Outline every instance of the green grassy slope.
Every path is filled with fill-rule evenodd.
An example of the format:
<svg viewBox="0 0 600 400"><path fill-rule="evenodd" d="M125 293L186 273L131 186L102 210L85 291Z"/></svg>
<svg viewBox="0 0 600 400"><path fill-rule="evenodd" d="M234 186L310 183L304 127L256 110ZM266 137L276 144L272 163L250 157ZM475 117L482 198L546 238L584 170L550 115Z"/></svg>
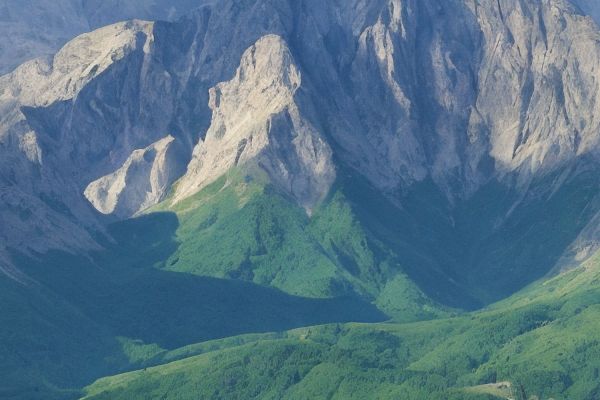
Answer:
<svg viewBox="0 0 600 400"><path fill-rule="evenodd" d="M242 344L236 343L157 367L99 380L87 389L87 399L136 399L149 398L182 399L202 398L221 399L467 399L502 398L501 392L482 385L497 382L511 382L510 396L518 399L533 396L540 398L595 400L600 396L600 287L596 284L600 274L600 255L576 270L545 283L539 283L510 299L487 310L453 318L405 324L361 324L331 325L293 330L282 336L263 336Z"/></svg>
<svg viewBox="0 0 600 400"><path fill-rule="evenodd" d="M172 349L203 341L253 332L265 332L330 322L363 321L380 321L388 319L371 301L401 321L437 317L448 312L425 297L402 273L391 254L386 254L370 242L341 193L336 194L309 218L304 211L280 194L273 192L265 182L238 175L234 172L172 210L155 210L147 215L110 225L105 250L86 255L75 255L56 252L30 257L14 252L15 263L36 283L25 287L2 276L0 283L6 286L1 294L4 305L0 316L3 353L0 368L10 380L0 382L0 392L13 398L50 398L53 392L60 398L78 395L76 390L100 376L138 367ZM390 287L399 294L390 296Z"/></svg>
<svg viewBox="0 0 600 400"><path fill-rule="evenodd" d="M243 217L237 225L225 217L224 229L214 231L213 239L226 238L226 243L202 238L204 211L227 210L232 217L246 214L251 218L269 214L263 210L255 211L254 206L273 207L276 218L285 218L282 224L306 224L308 219L302 211L289 206L281 196L264 194L263 186L257 185L232 193L217 186L216 193L224 196L211 203L211 187L194 201L208 201L209 207L199 207L185 214L157 212L112 225L105 250L81 256L57 252L27 257L16 252L13 259L32 281L24 286L1 275L0 342L1 349L0 374L0 398L28 399L78 396L77 390L100 376L138 367L151 358L188 344L247 333L285 330L295 327L339 321L380 321L389 319L365 298L360 298L352 290L308 293L309 286L295 294L279 290L275 284L205 271L204 276L176 269L172 259L186 260L186 252L195 248L203 251L202 255L192 255L197 261L210 260L209 265L218 265L211 256L234 261L237 244L243 243L238 233L246 229ZM259 264L265 271L281 261L277 268L286 270L288 255L305 255L331 262L315 243L307 240L297 244L288 240L289 253L280 253L280 258ZM311 276L317 281L320 265L315 265L311 275L289 275L289 280ZM273 231L266 225L261 243L275 240ZM238 268L233 261L222 265L225 270ZM305 251L305 244L318 248L312 253ZM204 247L210 241L214 247Z"/></svg>
<svg viewBox="0 0 600 400"><path fill-rule="evenodd" d="M544 275L597 206L597 182L587 172L569 175L562 185L555 185L557 177L548 177L523 200L498 183L492 183L464 203L451 204L432 184L425 182L397 195L401 204L394 204L355 175L342 172L329 197L309 215L289 198L273 189L260 173L249 176L234 170L196 195L172 207L167 200L146 215L111 225L104 240L105 250L81 256L55 252L29 258L15 253L15 262L36 283L26 287L2 277L0 298L7 306L0 310L0 333L3 358L0 367L12 379L0 383L0 393L9 398L27 399L77 396L77 390L97 378L141 367L157 365L208 351L201 342L235 336L217 346L220 350L262 340L274 345L283 337L240 338L235 335L276 331L324 323L395 321L398 325L384 325L401 343L414 341L406 356L393 356L391 384L383 364L374 363L366 376L361 366L350 373L345 364L331 367L339 375L333 380L359 379L367 390L378 390L382 381L392 393L447 393L447 387L473 386L529 369L515 364L505 369L501 359L518 337L528 349L538 338L523 335L533 330L545 336L573 335L568 325L589 323L573 319L584 305L594 305L596 279L581 278L589 287L575 278L579 270L542 285L535 285L484 312L462 316L449 306L472 308L509 294ZM315 367L331 364L330 356L344 336L337 333L314 357ZM331 385L331 378L325 373L298 381L298 391L305 385ZM543 330L536 324L564 320L565 328ZM276 396L296 396L291 388L280 382ZM572 387L567 379L563 386L551 390L564 394ZM538 393L546 393L532 383L536 379L522 379ZM363 393L351 386L339 396ZM243 387L233 383L232 393L245 394ZM441 321L412 325L407 323L437 318ZM586 344L577 339L572 343L571 352ZM293 349L299 339L285 336ZM343 327L340 332L355 332L356 326ZM436 370L435 365L448 363L447 370ZM259 380L257 393L269 384ZM548 376L565 378L557 369ZM226 365L214 372L229 373ZM349 359L362 365L362 358ZM363 328L377 331L381 326ZM327 388L335 394L342 389Z"/></svg>
<svg viewBox="0 0 600 400"><path fill-rule="evenodd" d="M397 254L389 248L371 231L365 228L355 212L355 206L348 199L342 187L337 188L309 217L305 211L259 179L240 175L237 171L233 171L193 197L170 207L168 201L160 207L174 211L180 222L176 235L179 246L167 260L164 270L191 273L196 275L253 282L257 284L276 288L290 294L315 298L327 298L343 296L355 296L374 303L388 315L402 321L411 321L448 315L449 310L429 299L407 276Z"/></svg>

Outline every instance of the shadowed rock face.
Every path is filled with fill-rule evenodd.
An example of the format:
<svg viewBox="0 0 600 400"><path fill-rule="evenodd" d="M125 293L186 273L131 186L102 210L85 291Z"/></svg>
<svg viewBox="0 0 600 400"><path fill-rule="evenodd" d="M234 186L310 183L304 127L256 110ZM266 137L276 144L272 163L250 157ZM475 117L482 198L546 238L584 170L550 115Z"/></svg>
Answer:
<svg viewBox="0 0 600 400"><path fill-rule="evenodd" d="M438 306L474 309L507 296L550 273L576 266L600 248L600 104L600 28L592 18L598 9L593 1L543 0L271 0L176 1L120 0L83 0L29 1L0 0L0 60L51 52L76 34L125 16L172 18L188 7L199 7L176 22L123 21L74 38L55 54L27 62L0 78L0 282L7 326L9 365L18 385L30 387L33 374L72 387L72 378L90 380L122 367L106 355L122 353L116 334L170 347L222 336L325 322L385 319L373 304L411 320L436 316ZM42 40L28 49L31 31L13 23L29 15L14 13L29 13ZM239 171L211 188L194 200L190 197L234 168ZM253 201L236 197L241 186L252 186ZM290 293L322 297L351 294L348 299L296 298ZM11 330L16 316L24 321L22 335ZM172 212L143 214L153 207ZM255 284L279 287L288 294Z"/></svg>
<svg viewBox="0 0 600 400"><path fill-rule="evenodd" d="M160 201L177 178L174 202L187 198L234 166L250 171L256 167L266 172L272 183L309 211L326 195L341 169L356 172L400 208L403 194L421 182L431 181L453 207L476 195L489 181L498 181L523 197L536 199L529 183L578 163L595 165L600 147L600 110L596 95L599 89L600 31L596 23L565 0L539 1L398 0L354 1L228 0L200 7L179 22L133 22L116 24L77 38L51 59L31 61L0 79L0 194L6 206L0 212L10 228L0 232L6 246L43 250L51 248L88 248L96 245L87 231L105 229L83 193L99 211L125 219ZM169 134L178 157L161 157L156 145ZM593 228L588 230L583 242L597 242ZM489 226L500 226L511 213L510 206L503 217Z"/></svg>

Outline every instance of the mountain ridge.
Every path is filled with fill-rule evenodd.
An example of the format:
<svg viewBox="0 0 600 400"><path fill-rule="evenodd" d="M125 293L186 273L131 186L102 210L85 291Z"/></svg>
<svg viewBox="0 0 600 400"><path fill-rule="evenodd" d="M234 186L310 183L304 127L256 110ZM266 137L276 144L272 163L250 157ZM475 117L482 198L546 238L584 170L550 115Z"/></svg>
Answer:
<svg viewBox="0 0 600 400"><path fill-rule="evenodd" d="M26 0L16 3L10 0L1 0L0 5L0 34L6 39L0 46L0 75L8 73L21 64L29 60L50 55L56 52L67 42L79 35L101 27L122 21L134 19L151 20L175 20L194 8L200 6L203 2L196 0L179 0L175 1L151 0L100 1L96 0L60 0L56 1L34 0Z"/></svg>
<svg viewBox="0 0 600 400"><path fill-rule="evenodd" d="M248 7L250 12L243 15L233 5L205 6L196 11L193 18L141 28L146 39L134 45L138 25L115 25L77 39L71 46L86 40L101 40L103 32L131 37L114 49L130 49L106 63L100 59L90 63L88 69L74 74L80 76L83 94L74 86L37 105L20 96L13 86L26 79L17 72L3 77L4 95L6 109L23 110L22 118L4 120L3 143L21 142L10 157L23 152L27 171L48 153L55 159L37 167L50 187L55 186L53 174L76 174L75 186L65 207L78 209L77 221L90 229L103 231L102 224L86 208L83 190L94 181L121 168L133 152L171 134L181 151L174 169L179 170L200 151L208 154L205 132L212 138L209 115L218 124L219 105L211 111L209 91L239 66L238 59L268 32L290 38L288 49L297 56L302 83L292 97L300 116L291 118L295 132L314 130L306 139L284 139L309 147L285 153L280 160L274 152L260 162L276 183L312 208L332 183L334 169L326 148L330 147L337 166L343 164L357 170L394 202L398 192L430 177L452 202L474 193L488 181L514 175L506 183L524 192L532 180L585 157L595 163L600 135L595 134L595 102L583 83L593 78L594 60L589 54L600 51L592 39L599 36L597 26L575 14L567 3L555 0L550 7L507 2L501 10L492 5L448 5L430 0L424 3L390 2L357 6L343 18L353 22L349 29L315 15L330 15L332 4L315 5L296 12L296 20L320 22L324 31L305 32L319 46L307 47L289 34L297 22L285 19L299 7L281 1L275 14L262 13L262 1ZM221 32L229 22L224 16L266 22L265 28L253 33L250 24L234 50L216 57L218 44L200 36ZM561 50L570 29L581 33L581 40L571 50L577 62L565 61L563 74L580 77L581 81L557 77L552 56L561 52L549 50L549 43ZM421 41L426 45L411 55L426 66L420 73L397 57L411 52L411 44ZM188 32L180 48L164 50L162 42L174 31ZM199 178L193 175L178 182L177 191L191 196ZM210 60L219 72L209 78L195 65ZM471 55L497 31L495 47L484 47L479 61ZM91 169L93 177L65 170L67 159L75 159L78 171ZM328 57L329 35L338 35L340 47ZM415 89L430 80L435 90L416 97ZM216 153L202 168L187 165L188 169L214 168L222 157ZM318 75L305 60L316 59L326 60ZM134 77L114 87L107 77L111 75ZM356 54L345 56L343 44L356 40ZM469 22L460 28L451 27L448 14ZM414 25L419 18L433 22L431 29L424 30ZM227 153L234 162L242 141L236 142ZM103 104L129 104L116 114ZM327 104L316 94L329 90L333 96ZM187 121L182 110L196 110L197 117ZM485 87L510 89L501 97ZM232 163L228 161L210 180L225 172ZM257 107L258 97L246 100L250 107ZM240 98L235 98L227 113L239 106ZM515 99L524 103L498 102L498 98ZM68 118L71 122L61 132L56 129ZM186 97L189 90L200 93L201 97ZM112 98L107 91L116 89L120 95ZM516 68L524 72L510 75L506 71ZM429 118L423 115L425 108L434 110ZM240 36L243 32L228 32L226 37ZM226 72L218 64L231 61ZM272 89L275 97L286 88ZM193 157L195 141L202 141ZM575 128L576 119L588 122ZM383 97L367 95L369 91L380 93ZM162 110L162 119L155 116L157 109ZM300 161L314 151L317 156ZM460 46L454 37L466 39ZM342 64L336 65L333 60L339 56ZM451 58L460 56L462 65ZM561 18L552 13L561 9ZM165 54L173 54L166 64ZM310 172L318 164L319 173ZM72 138L80 137L76 147Z"/></svg>
<svg viewBox="0 0 600 400"><path fill-rule="evenodd" d="M531 337L556 337L563 331L560 322L586 320L573 309L594 316L594 286L573 285L573 297L565 300L543 290L579 273L600 247L597 223L600 213L600 106L595 95L600 88L600 26L568 0L502 0L497 2L461 0L301 0L226 0L204 3L177 21L123 21L76 37L54 56L31 61L0 77L0 266L4 300L16 308L0 315L8 328L16 312L24 316L15 329L0 329L9 356L0 368L19 378L8 390L19 395L32 382L59 399L62 388L78 388L94 379L141 366L145 356L210 339L329 322L392 320L374 331L327 327L315 343L293 334L270 353L286 367L285 355L298 350L313 367L290 374L290 382L307 376L316 382L331 349L358 364L355 377L378 380L395 361L405 366L394 371L405 383L381 390L407 395L420 380L441 388L474 388L490 383L494 375L512 378L511 367L541 394L568 393L571 376L559 367L534 370L559 386L545 392L522 367L530 355L502 363L513 339L531 349ZM413 359L403 340L428 354ZM92 332L100 346L92 350L82 335ZM349 354L365 333L364 354ZM423 334L438 327L434 341L423 344ZM93 359L87 371L78 371L88 351ZM216 355L239 362L235 349ZM574 336L571 352L586 344ZM244 354L262 364L261 352ZM405 337L400 331L407 326L417 330ZM155 319L166 323L152 330ZM375 375L360 375L370 367Z"/></svg>

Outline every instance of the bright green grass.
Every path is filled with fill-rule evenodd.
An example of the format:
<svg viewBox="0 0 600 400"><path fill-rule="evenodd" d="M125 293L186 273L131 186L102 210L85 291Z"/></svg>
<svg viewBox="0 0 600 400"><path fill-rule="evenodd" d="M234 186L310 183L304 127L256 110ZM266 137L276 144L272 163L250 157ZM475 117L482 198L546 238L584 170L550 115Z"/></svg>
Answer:
<svg viewBox="0 0 600 400"><path fill-rule="evenodd" d="M410 321L435 318L449 314L449 310L429 299L406 275L397 255L362 225L348 200L341 190L336 190L308 216L306 211L267 184L264 179L247 176L233 170L194 196L172 206L168 200L157 209L173 209L180 223L176 231L177 248L166 261L162 269L224 279L241 280L276 288L293 295L315 298L327 298L343 296L356 296L375 304L388 315L399 321Z"/></svg>
<svg viewBox="0 0 600 400"><path fill-rule="evenodd" d="M135 399L150 398L181 399L196 398L229 399L466 399L503 398L501 392L485 384L507 381L512 384L514 398L537 396L541 398L595 400L600 394L600 289L589 285L589 279L581 279L577 285L567 276L598 275L600 266L595 260L558 279L552 295L546 294L526 300L519 294L509 301L487 310L453 318L404 324L360 324L330 325L289 331L286 335L257 337L253 341L236 344L197 356L142 371L101 379L87 389L89 399ZM529 289L530 293L542 290L544 284Z"/></svg>
<svg viewBox="0 0 600 400"><path fill-rule="evenodd" d="M109 231L113 241L106 241L106 250L83 256L53 252L35 258L15 254L15 260L32 281L24 285L0 275L0 297L3 305L0 309L0 398L31 399L76 397L80 388L101 376L182 357L186 351L197 353L202 346L184 346L209 340L257 332L281 331L295 327L339 321L380 321L389 319L372 304L347 290L344 297L325 296L322 292L309 293L315 288L308 285L296 295L279 290L276 284L214 273L194 274L173 268L170 262L175 257L182 257L196 245L203 254L198 261L214 255L210 265L216 265L215 259L235 259L234 249L241 240L235 240L235 216L247 216L252 219L269 212L255 207L273 208L274 221L282 224L308 223L308 217L298 207L291 207L281 195L265 193L264 186L243 179L229 191L217 183L192 200L201 203L182 213L159 211L110 226ZM206 248L194 237L202 230L205 212L219 211L226 221L213 237L223 236L227 243ZM302 255L306 250L288 239L276 261L257 263L257 271L286 270L287 255ZM260 241L278 250L277 234L267 222L257 224L263 232ZM303 270L277 274L290 281L302 279ZM317 248L309 257L328 258L314 242L307 240L308 244ZM313 282L320 281L317 264L313 269ZM232 263L222 268L240 268Z"/></svg>
<svg viewBox="0 0 600 400"><path fill-rule="evenodd" d="M516 397L515 393L515 389L510 382L499 382L501 383L487 384L479 385L463 389L465 394L471 394L481 396L487 395L497 399L513 399Z"/></svg>
<svg viewBox="0 0 600 400"><path fill-rule="evenodd" d="M110 226L106 250L82 257L55 252L17 261L36 282L29 287L1 278L0 344L2 348L0 396L24 399L77 397L79 388L98 378L128 370L163 364L199 355L204 359L213 357L210 369L180 369L172 380L170 374L124 379L123 398L140 392L173 399L194 392L212 398L474 398L466 388L506 379L546 398L596 398L596 309L599 284L595 263L543 283L533 284L517 295L482 312L463 315L439 304L472 308L507 295L545 275L597 206L597 180L581 174L555 192L549 189L556 177L547 177L525 200L493 182L464 203L451 204L430 182L414 185L410 192L399 194L400 204L393 204L357 176L341 176L337 186L309 216L289 198L273 189L262 174L245 175L235 170L194 196L172 207L168 200L147 215ZM298 326L347 321L381 321L390 317L398 324L334 326L284 334L246 335L253 332L282 331ZM282 375L263 375L254 369L267 369L267 354ZM564 353L558 354L556 344L566 336ZM430 322L408 322L441 318Z"/></svg>

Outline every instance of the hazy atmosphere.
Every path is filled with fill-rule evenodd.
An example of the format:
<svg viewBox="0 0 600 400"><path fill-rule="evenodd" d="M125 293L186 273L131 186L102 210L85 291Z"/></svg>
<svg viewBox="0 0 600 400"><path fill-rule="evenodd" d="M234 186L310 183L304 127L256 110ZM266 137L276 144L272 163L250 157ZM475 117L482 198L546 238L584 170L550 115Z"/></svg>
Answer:
<svg viewBox="0 0 600 400"><path fill-rule="evenodd" d="M0 399L23 400L247 399L600 400L600 0L0 0Z"/></svg>

